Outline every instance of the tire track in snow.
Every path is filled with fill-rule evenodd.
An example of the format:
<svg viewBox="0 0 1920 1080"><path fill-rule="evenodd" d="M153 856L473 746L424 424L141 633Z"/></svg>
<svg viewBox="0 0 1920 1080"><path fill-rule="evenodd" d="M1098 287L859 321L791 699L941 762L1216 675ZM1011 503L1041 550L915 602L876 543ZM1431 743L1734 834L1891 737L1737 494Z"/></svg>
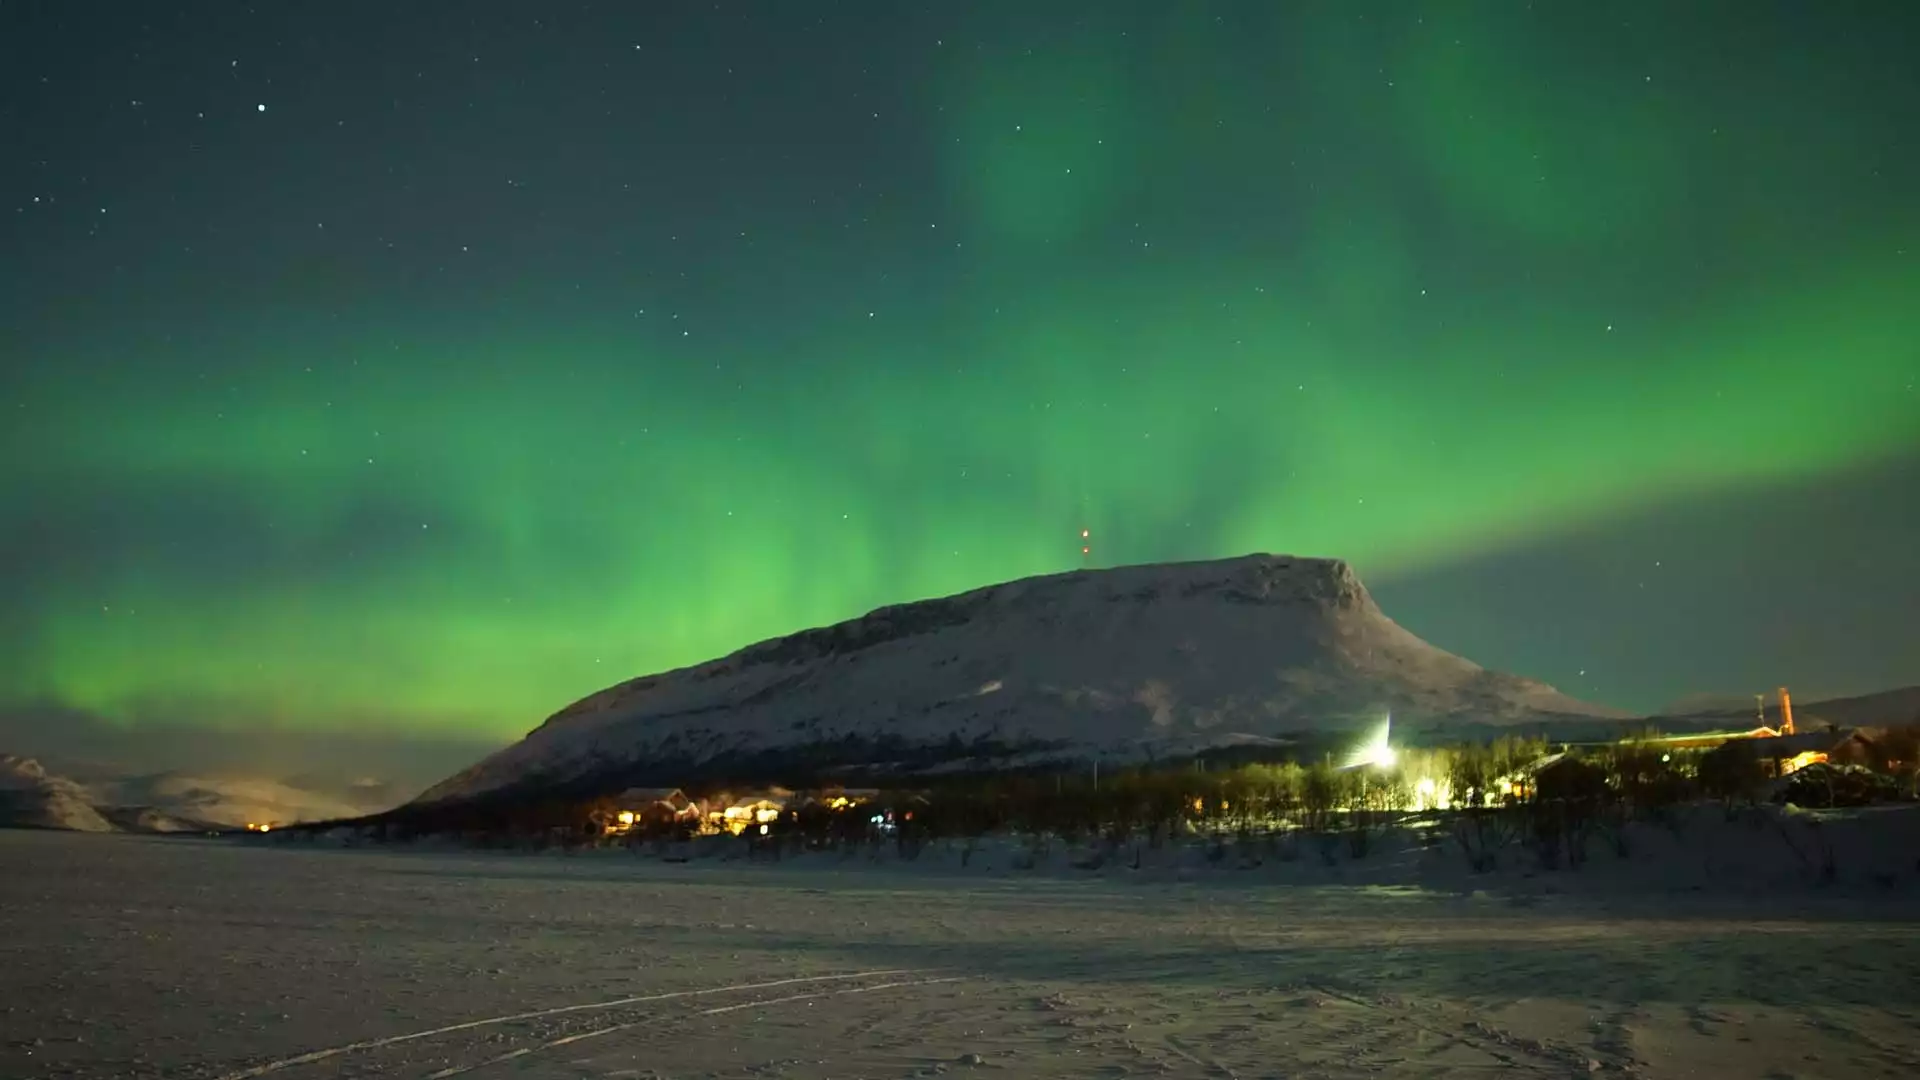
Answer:
<svg viewBox="0 0 1920 1080"><path fill-rule="evenodd" d="M516 1049L476 1063L442 1069L426 1075L422 1080L444 1080L546 1051L654 1023L671 1024L699 1018L773 1005L874 992L883 990L958 982L978 976L947 976L899 981L839 990L803 993L713 1007L671 1017L655 1014L558 1038L533 1046Z"/></svg>
<svg viewBox="0 0 1920 1080"><path fill-rule="evenodd" d="M808 984L887 976L916 974L908 969L879 969L859 972L799 977L633 996L596 1002L582 1003L472 1020L430 1029L310 1051L219 1075L215 1080L247 1080L337 1057L485 1027L587 1011L605 1010L631 1005Z"/></svg>

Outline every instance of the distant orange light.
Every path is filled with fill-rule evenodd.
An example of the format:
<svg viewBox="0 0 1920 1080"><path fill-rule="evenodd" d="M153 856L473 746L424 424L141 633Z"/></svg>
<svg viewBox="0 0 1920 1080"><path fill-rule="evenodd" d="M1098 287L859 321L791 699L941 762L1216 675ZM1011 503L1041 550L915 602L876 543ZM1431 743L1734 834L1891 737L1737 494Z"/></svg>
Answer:
<svg viewBox="0 0 1920 1080"><path fill-rule="evenodd" d="M1090 554L1090 547L1086 546L1083 546L1082 551L1082 555Z"/></svg>

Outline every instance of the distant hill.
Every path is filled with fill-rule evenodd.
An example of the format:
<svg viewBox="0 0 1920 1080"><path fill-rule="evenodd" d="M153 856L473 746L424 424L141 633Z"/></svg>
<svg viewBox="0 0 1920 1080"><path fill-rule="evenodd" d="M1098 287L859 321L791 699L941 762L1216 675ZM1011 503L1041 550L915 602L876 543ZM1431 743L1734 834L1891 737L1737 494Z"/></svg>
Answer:
<svg viewBox="0 0 1920 1080"><path fill-rule="evenodd" d="M388 787L371 782L339 785L335 790L320 790L287 782L242 776L167 772L136 776L113 776L91 771L85 783L50 772L34 758L0 755L0 825L93 831L170 832L241 828L251 823L272 825L357 817L391 808L399 800Z"/></svg>
<svg viewBox="0 0 1920 1080"><path fill-rule="evenodd" d="M1811 724L1831 724L1842 727L1882 728L1920 723L1920 685L1869 694L1816 701L1795 700L1794 707L1796 725L1804 729ZM1682 727L1751 725L1757 716L1755 704L1750 697L1745 702L1716 708L1700 708L1684 711L1673 706L1648 720L1652 726ZM1765 709L1766 723L1777 726L1782 720L1778 698L1769 694Z"/></svg>
<svg viewBox="0 0 1920 1080"><path fill-rule="evenodd" d="M1372 729L1391 713L1396 730L1416 736L1463 724L1528 725L1629 719L1629 714L1568 697L1544 683L1488 670L1427 643L1388 618L1344 561L1256 554L1229 560L1090 570L1019 580L950 597L883 608L851 621L762 642L715 661L621 683L561 710L523 740L429 790L418 803L453 803L507 791L606 789L642 783L685 784L707 777L799 780L807 771L858 768L918 771L1015 765L1057 759L1176 759L1223 747L1286 743L1300 736Z"/></svg>
<svg viewBox="0 0 1920 1080"><path fill-rule="evenodd" d="M71 780L48 774L37 760L12 755L0 755L0 825L93 832L113 832L116 827L96 810L86 789Z"/></svg>
<svg viewBox="0 0 1920 1080"><path fill-rule="evenodd" d="M1806 706L1796 706L1796 717L1802 712L1815 720L1853 727L1886 727L1920 724L1920 685L1876 693L1814 702Z"/></svg>
<svg viewBox="0 0 1920 1080"><path fill-rule="evenodd" d="M354 799L347 790L318 791L281 781L244 776L201 775L185 772L167 772L94 783L97 801L110 806L152 808L174 818L238 828L250 823L272 824L354 817L393 806L382 795L371 799Z"/></svg>
<svg viewBox="0 0 1920 1080"><path fill-rule="evenodd" d="M1744 713L1750 716L1755 714L1757 705L1752 694L1706 693L1697 693L1688 695L1667 703L1652 715L1659 716L1730 715Z"/></svg>

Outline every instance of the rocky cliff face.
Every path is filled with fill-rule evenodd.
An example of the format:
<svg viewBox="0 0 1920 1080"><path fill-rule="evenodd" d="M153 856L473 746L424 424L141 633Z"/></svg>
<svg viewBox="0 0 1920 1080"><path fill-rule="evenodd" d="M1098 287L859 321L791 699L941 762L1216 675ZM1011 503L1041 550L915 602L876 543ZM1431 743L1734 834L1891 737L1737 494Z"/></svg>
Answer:
<svg viewBox="0 0 1920 1080"><path fill-rule="evenodd" d="M1541 683L1488 671L1418 639L1383 614L1346 562L1257 554L1233 560L1084 571L1020 580L951 597L883 608L857 619L760 643L713 662L623 682L562 709L522 741L428 791L422 802L462 800L509 788L666 783L859 765L918 770L1028 762L1047 757L1153 758L1374 725L1390 712L1402 729L1449 722L1520 723L1622 715L1569 698Z"/></svg>

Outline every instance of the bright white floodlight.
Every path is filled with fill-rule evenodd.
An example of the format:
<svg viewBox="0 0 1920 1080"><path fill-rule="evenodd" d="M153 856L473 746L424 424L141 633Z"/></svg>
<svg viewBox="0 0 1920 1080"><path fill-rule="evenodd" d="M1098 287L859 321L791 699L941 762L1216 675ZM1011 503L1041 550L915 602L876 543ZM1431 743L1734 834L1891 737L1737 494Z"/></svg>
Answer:
<svg viewBox="0 0 1920 1080"><path fill-rule="evenodd" d="M1350 755L1346 764L1349 769L1370 766L1382 769L1391 769L1397 761L1397 753L1389 742L1391 719L1389 715L1382 723L1376 733Z"/></svg>

